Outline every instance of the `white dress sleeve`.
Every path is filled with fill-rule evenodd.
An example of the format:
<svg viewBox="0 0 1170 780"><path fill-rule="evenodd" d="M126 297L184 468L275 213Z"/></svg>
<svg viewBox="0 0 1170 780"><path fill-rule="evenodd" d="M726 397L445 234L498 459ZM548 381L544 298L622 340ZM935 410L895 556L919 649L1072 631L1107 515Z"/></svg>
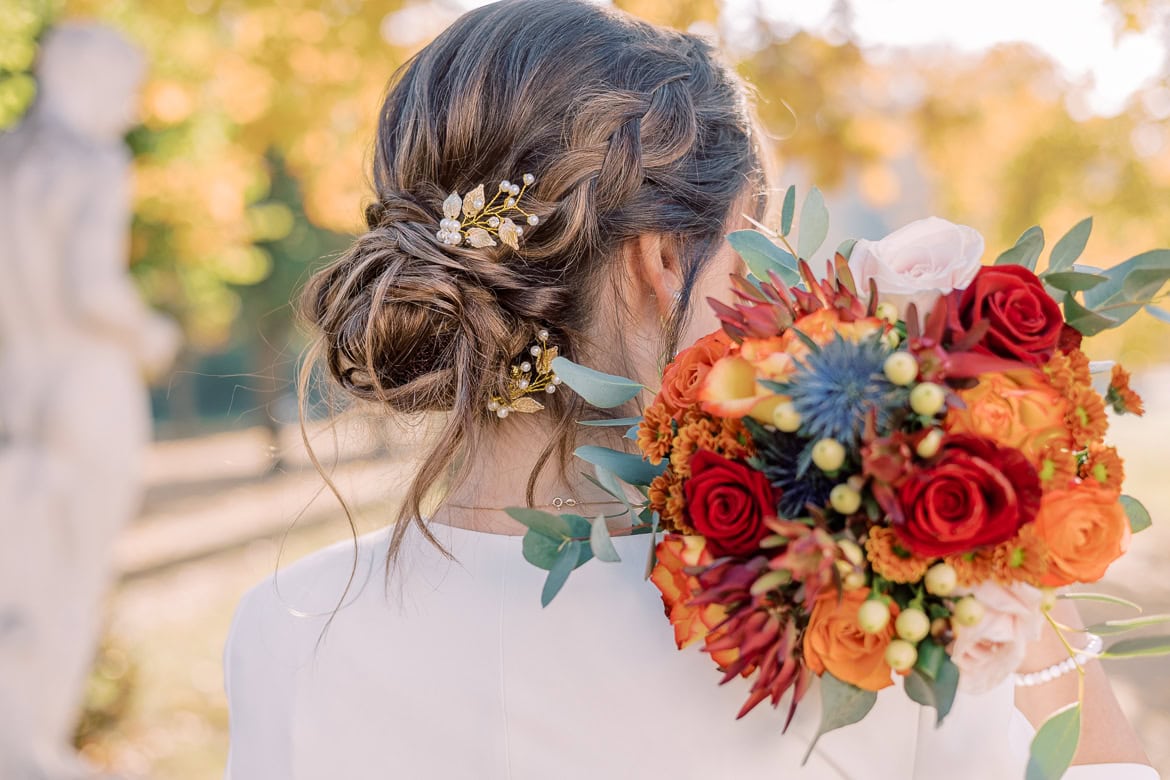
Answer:
<svg viewBox="0 0 1170 780"><path fill-rule="evenodd" d="M271 580L265 580L244 596L236 610L224 650L224 681L229 713L230 745L224 780L247 780L270 777L293 777L288 718L292 708L291 674L279 660L281 655L271 652L272 643L280 639L272 631L279 626L272 622L272 613L265 603L273 598Z"/></svg>
<svg viewBox="0 0 1170 780"><path fill-rule="evenodd" d="M1131 763L1111 763L1107 764L1077 765L1070 767L1063 777L1063 780L1161 780L1158 772L1150 766Z"/></svg>

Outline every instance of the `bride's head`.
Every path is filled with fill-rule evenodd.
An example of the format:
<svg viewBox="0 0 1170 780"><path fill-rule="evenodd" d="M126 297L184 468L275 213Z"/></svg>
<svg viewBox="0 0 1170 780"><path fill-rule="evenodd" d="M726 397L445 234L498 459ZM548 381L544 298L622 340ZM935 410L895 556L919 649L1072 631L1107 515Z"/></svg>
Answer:
<svg viewBox="0 0 1170 780"><path fill-rule="evenodd" d="M504 394L509 366L519 361L542 328L569 359L657 384L657 371L676 348L713 327L704 298L725 285L736 263L723 238L746 213L757 217L763 203L764 177L742 85L698 37L642 23L618 12L578 0L507 0L466 13L397 73L380 112L373 169L375 200L365 210L367 229L349 251L311 278L303 298L303 314L319 334L317 350L333 379L350 395L402 413L451 412L406 501L405 515L415 514L426 491L488 438L529 426L546 440L533 443L537 468L571 451L576 421L589 414L570 392L541 396L545 411L500 419L488 409L490 398ZM534 227L523 221L519 248L454 246L437 239L445 198L485 184L489 199L501 180L519 181L528 172L536 178L520 205L540 219ZM527 486L531 502L536 473Z"/></svg>

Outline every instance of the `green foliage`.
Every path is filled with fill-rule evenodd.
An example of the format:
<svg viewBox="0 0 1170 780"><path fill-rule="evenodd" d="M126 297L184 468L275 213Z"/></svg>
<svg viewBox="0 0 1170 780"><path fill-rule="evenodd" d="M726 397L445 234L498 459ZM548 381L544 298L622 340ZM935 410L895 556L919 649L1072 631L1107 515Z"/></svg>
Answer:
<svg viewBox="0 0 1170 780"><path fill-rule="evenodd" d="M794 185L790 185L786 190L782 205L780 234L787 237L791 232L794 214L796 189Z"/></svg>
<svg viewBox="0 0 1170 780"><path fill-rule="evenodd" d="M1084 630L1100 636L1114 635L1170 622L1170 615L1159 614L1121 620L1111 620L1091 625Z"/></svg>
<svg viewBox="0 0 1170 780"><path fill-rule="evenodd" d="M817 731L810 743L801 764L806 763L820 737L829 732L858 722L864 718L876 703L877 692L865 690L840 680L830 673L826 672L820 676L820 687L822 707L822 717Z"/></svg>
<svg viewBox="0 0 1170 780"><path fill-rule="evenodd" d="M1164 636L1148 636L1117 641L1111 645L1101 654L1100 658L1126 658L1170 655L1170 637Z"/></svg>
<svg viewBox="0 0 1170 780"><path fill-rule="evenodd" d="M38 52L40 41L56 14L56 3L46 0L0 0L0 132L10 129L19 123L33 103L37 92L37 86L32 71Z"/></svg>
<svg viewBox="0 0 1170 780"><path fill-rule="evenodd" d="M563 357L556 357L552 363L553 370L567 386L591 405L601 408L612 408L620 405L631 399L643 389L642 385L629 379L604 373L573 362Z"/></svg>
<svg viewBox="0 0 1170 780"><path fill-rule="evenodd" d="M1077 703L1053 715L1040 728L1033 739L1026 771L1026 780L1058 780L1068 768L1072 761L1079 741L1081 722L1081 704Z"/></svg>
<svg viewBox="0 0 1170 780"><path fill-rule="evenodd" d="M1072 228L1054 245L1049 258L1049 272L1057 272L1069 269L1083 253L1092 229L1092 218L1088 217L1079 222Z"/></svg>
<svg viewBox="0 0 1170 780"><path fill-rule="evenodd" d="M796 260L792 255L778 246L764 234L757 230L739 230L728 235L728 241L732 247L743 259L752 275L760 281L768 281L770 272L774 272L785 284L795 285L801 282Z"/></svg>
<svg viewBox="0 0 1170 780"><path fill-rule="evenodd" d="M1128 495L1122 495L1120 500L1129 521L1132 533L1137 533L1146 529L1152 525L1152 519L1148 511L1140 501Z"/></svg>
<svg viewBox="0 0 1170 780"><path fill-rule="evenodd" d="M575 456L587 462L607 469L623 481L633 486L647 486L665 470L665 463L654 466L639 456L594 445L586 445L575 449Z"/></svg>
<svg viewBox="0 0 1170 780"><path fill-rule="evenodd" d="M1022 234L1013 247L1000 254L995 261L994 265L1020 265L1031 271L1035 271L1038 259L1044 247L1045 242L1042 228L1035 226L1030 228Z"/></svg>
<svg viewBox="0 0 1170 780"><path fill-rule="evenodd" d="M592 520L592 527L590 537L590 546L595 557L599 560L606 562L620 562L620 558L613 544L609 531L606 517L602 513Z"/></svg>
<svg viewBox="0 0 1170 780"><path fill-rule="evenodd" d="M824 202L823 194L814 186L807 195L801 208L797 249L800 259L810 260L823 244L827 236L829 227L829 214Z"/></svg>
<svg viewBox="0 0 1170 780"><path fill-rule="evenodd" d="M944 652L932 675L918 663L904 681L904 688L908 696L917 703L936 709L937 714L936 725L941 725L953 706L959 681L959 669ZM935 644L931 642L923 642L920 648Z"/></svg>

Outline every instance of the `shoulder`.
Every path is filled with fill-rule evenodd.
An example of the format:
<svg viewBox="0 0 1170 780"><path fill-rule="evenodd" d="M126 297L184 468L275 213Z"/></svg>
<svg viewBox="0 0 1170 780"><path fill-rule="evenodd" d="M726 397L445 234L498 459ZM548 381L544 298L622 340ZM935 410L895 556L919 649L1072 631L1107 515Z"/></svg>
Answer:
<svg viewBox="0 0 1170 780"><path fill-rule="evenodd" d="M290 565L281 567L245 592L236 606L224 652L225 670L258 657L265 663L275 663L296 655L296 648L312 644L340 605L351 604L383 571L380 563L384 561L391 529L387 528L352 539L342 540L307 556Z"/></svg>

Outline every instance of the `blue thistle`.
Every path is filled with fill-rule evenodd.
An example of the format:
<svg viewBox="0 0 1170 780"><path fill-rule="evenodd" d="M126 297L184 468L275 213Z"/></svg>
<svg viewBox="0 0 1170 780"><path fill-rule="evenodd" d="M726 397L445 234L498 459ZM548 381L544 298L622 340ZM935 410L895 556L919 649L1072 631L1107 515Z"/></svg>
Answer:
<svg viewBox="0 0 1170 780"><path fill-rule="evenodd" d="M878 434L888 432L892 412L906 403L906 391L888 380L883 371L884 363L891 351L876 334L859 342L849 341L836 334L830 343L811 350L810 354L800 362L796 372L783 383L769 383L773 389L790 397L802 420L800 433L814 441L824 438L833 438L849 448L858 446L867 418L871 412L876 413Z"/></svg>
<svg viewBox="0 0 1170 780"><path fill-rule="evenodd" d="M767 429L753 419L745 417L744 422L748 429L756 448L756 455L748 462L768 477L774 487L779 488L782 492L777 509L780 516L791 519L808 516L807 503L820 508L827 505L830 491L836 483L818 469L808 467L809 459L807 453L810 442L801 436Z"/></svg>

